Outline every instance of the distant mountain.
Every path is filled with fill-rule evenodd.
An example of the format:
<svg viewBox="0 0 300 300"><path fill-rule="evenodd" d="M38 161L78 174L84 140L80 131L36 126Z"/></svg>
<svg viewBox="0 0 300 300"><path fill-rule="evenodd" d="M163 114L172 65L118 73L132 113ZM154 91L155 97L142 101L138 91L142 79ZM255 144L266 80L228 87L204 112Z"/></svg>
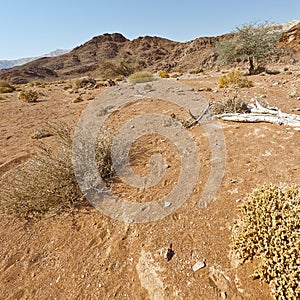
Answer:
<svg viewBox="0 0 300 300"><path fill-rule="evenodd" d="M13 67L22 65L35 60L42 57L53 57L57 56L62 55L69 52L71 50L66 50L58 49L56 50L51 52L47 54L42 55L37 57L32 57L24 58L13 60L0 60L0 70L3 69L9 69Z"/></svg>
<svg viewBox="0 0 300 300"><path fill-rule="evenodd" d="M93 38L85 43L62 55L51 57L42 57L21 66L17 66L8 70L0 71L0 79L7 80L14 84L26 83L35 80L55 81L54 80L74 78L88 75L97 78L105 79L120 75L124 71L132 69L137 70L147 70L153 72L164 70L168 72L175 72L179 73L194 69L210 69L216 65L215 45L219 41L231 37L232 33L214 37L202 37L186 42L178 42L155 36L145 36L130 40L119 33L107 33ZM282 35L281 44L282 48L291 48L293 52L285 57L281 56L281 60L292 61L293 64L298 63L300 59L299 44L299 21L295 21L281 25L279 23L274 30L279 30ZM295 52L297 56L291 57Z"/></svg>

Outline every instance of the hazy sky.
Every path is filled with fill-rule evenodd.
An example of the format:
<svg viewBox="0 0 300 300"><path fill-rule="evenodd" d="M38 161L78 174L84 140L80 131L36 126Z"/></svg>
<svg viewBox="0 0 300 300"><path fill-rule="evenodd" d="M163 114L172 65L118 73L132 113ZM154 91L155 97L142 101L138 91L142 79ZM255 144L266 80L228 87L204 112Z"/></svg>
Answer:
<svg viewBox="0 0 300 300"><path fill-rule="evenodd" d="M0 16L1 39L0 50L0 59L13 59L40 55L56 49L71 49L87 41L94 36L109 32L119 32L130 39L145 35L155 35L178 41L187 41L202 36L214 36L232 31L236 26L254 21L261 22L267 20L271 22L281 23L291 20L300 19L300 0L265 0L244 1L240 0L184 0L110 0L69 0L12 0L0 0L1 5Z"/></svg>

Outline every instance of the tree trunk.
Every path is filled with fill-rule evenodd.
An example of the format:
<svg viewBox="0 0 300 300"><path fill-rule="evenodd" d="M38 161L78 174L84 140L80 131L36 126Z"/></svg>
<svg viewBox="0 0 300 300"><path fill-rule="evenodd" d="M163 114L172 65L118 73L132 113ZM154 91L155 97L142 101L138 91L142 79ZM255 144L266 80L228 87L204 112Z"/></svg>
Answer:
<svg viewBox="0 0 300 300"><path fill-rule="evenodd" d="M257 58L256 60L255 58L250 56L249 59L248 57L250 67L249 70L249 75L256 75L261 73L265 71L266 71L265 67L260 66Z"/></svg>
<svg viewBox="0 0 300 300"><path fill-rule="evenodd" d="M249 73L250 75L254 75L255 68L254 63L253 57L250 57L249 55L249 60L248 58L250 67L249 69Z"/></svg>

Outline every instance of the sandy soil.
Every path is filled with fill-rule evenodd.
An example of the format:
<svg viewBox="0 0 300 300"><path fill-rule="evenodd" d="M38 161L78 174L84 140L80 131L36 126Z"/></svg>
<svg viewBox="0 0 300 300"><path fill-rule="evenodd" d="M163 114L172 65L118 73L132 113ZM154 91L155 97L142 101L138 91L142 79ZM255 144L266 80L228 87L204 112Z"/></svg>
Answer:
<svg viewBox="0 0 300 300"><path fill-rule="evenodd" d="M189 130L198 144L201 169L198 183L186 203L173 214L159 221L145 224L126 224L105 216L95 209L84 208L54 216L47 216L35 221L24 221L1 214L0 225L0 299L206 299L271 299L269 286L249 277L257 261L240 266L230 253L230 239L232 227L238 216L237 206L257 184L270 183L300 183L300 132L286 127L264 123L256 124L223 123L223 132L225 137L227 154L225 175L214 201L205 208L199 208L199 200L210 169L210 153L207 140L200 125ZM0 176L35 153L34 141L30 136L47 121L62 120L74 127L85 107L90 103L89 99L99 94L101 90L87 90L83 96L84 101L80 103L71 103L76 96L65 91L63 83L50 85L39 89L44 95L41 101L34 104L23 103L17 99L17 92L3 96L0 101L0 142ZM171 167L161 183L144 194L121 183L114 184L113 190L132 201L149 201L154 196L169 192L170 185L176 182L181 163L176 158L176 149L168 142L162 144L160 139L149 136L138 141L135 146L149 156L156 151L165 155ZM255 96L263 96L273 106L278 106L283 112L299 114L300 100L288 97L289 82L296 80L295 73L251 77L255 85L252 89L238 89L239 97L248 101ZM206 87L216 88L219 75L214 73L180 81L196 90ZM146 174L149 162L142 157L134 162L134 170L139 174ZM152 105L146 101L138 101L139 105L125 108L137 114L150 109ZM198 93L208 101L224 98L224 91L212 92L203 91ZM123 122L127 115L121 110L112 116L116 121ZM175 253L170 261L166 261L166 252L171 242ZM205 260L205 267L195 272L191 269L196 263ZM163 111L166 107L154 99L156 110ZM187 112L177 111L178 116L187 117ZM226 96L234 95L235 90L227 90Z"/></svg>

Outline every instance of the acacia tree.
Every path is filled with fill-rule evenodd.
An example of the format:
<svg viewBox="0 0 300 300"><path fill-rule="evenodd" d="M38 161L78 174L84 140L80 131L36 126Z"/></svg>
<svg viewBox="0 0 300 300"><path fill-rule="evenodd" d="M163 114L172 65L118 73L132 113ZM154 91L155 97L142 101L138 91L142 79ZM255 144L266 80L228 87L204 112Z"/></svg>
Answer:
<svg viewBox="0 0 300 300"><path fill-rule="evenodd" d="M251 23L240 27L236 27L231 38L225 39L217 43L216 48L216 53L220 62L229 63L243 61L248 61L249 65L249 75L257 74L265 70L266 63L270 58L272 56L279 53L277 46L280 36L280 32L276 30L274 25L267 23L260 25Z"/></svg>

